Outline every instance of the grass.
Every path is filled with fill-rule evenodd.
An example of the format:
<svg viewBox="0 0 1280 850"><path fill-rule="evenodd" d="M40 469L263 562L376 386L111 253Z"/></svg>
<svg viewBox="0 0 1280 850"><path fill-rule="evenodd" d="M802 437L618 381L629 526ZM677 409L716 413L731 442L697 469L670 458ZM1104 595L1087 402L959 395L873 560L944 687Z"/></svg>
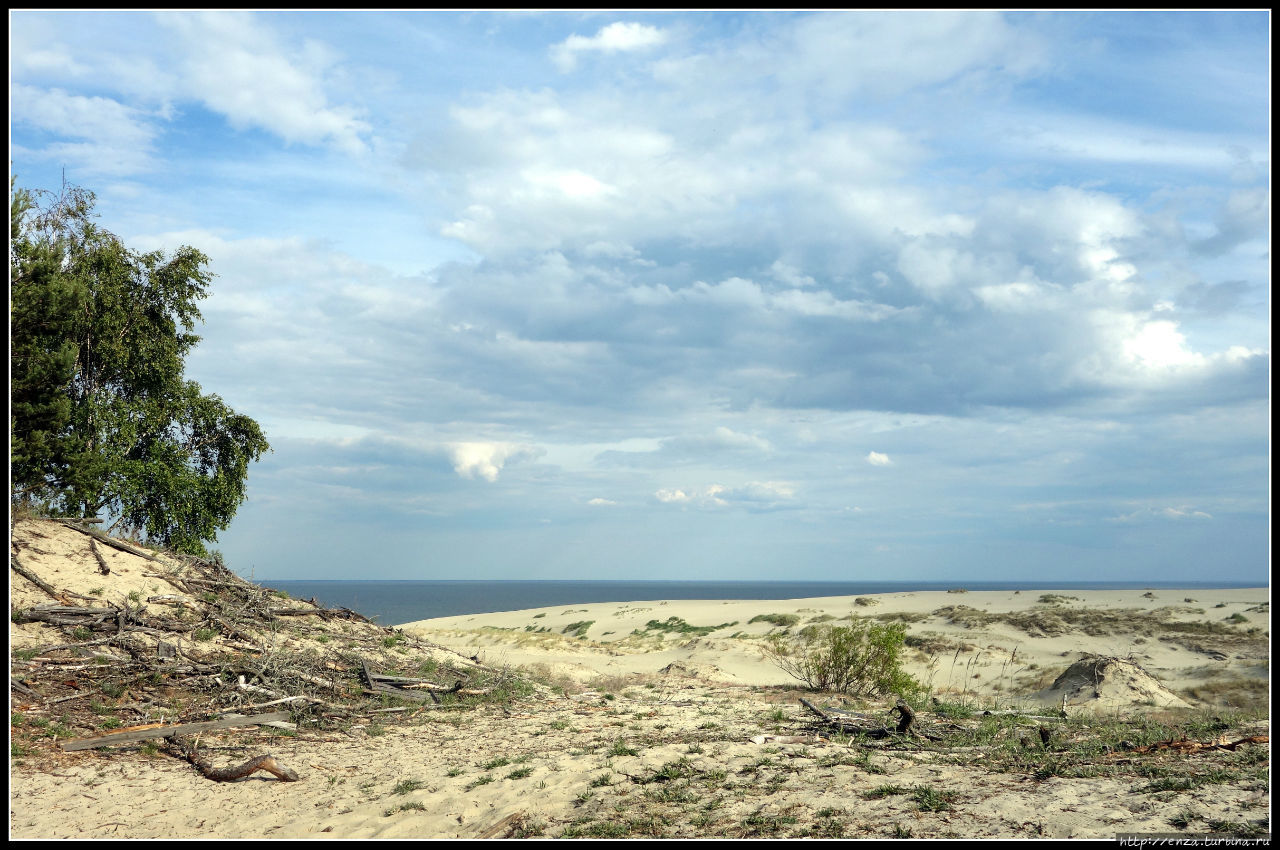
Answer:
<svg viewBox="0 0 1280 850"><path fill-rule="evenodd" d="M411 801L391 808L384 811L384 817L390 817L399 812L404 811L426 811L425 805L418 801Z"/></svg>
<svg viewBox="0 0 1280 850"><path fill-rule="evenodd" d="M729 622L714 626L694 626L677 616L673 616L664 621L650 620L646 623L645 631L656 631L668 633L685 634L700 636L706 636L715 631L737 625L738 621Z"/></svg>
<svg viewBox="0 0 1280 850"><path fill-rule="evenodd" d="M607 755L617 757L634 756L638 755L638 751L628 746L623 739L618 739L612 744L607 752Z"/></svg>
<svg viewBox="0 0 1280 850"><path fill-rule="evenodd" d="M759 622L767 622L776 626L788 628L799 623L800 619L799 615L795 614L770 613L757 615L751 618L747 623L752 624Z"/></svg>
<svg viewBox="0 0 1280 850"><path fill-rule="evenodd" d="M426 783L422 781L414 779L407 779L399 782L392 788L392 793L398 795L404 795L420 789L426 787Z"/></svg>
<svg viewBox="0 0 1280 850"><path fill-rule="evenodd" d="M595 622L594 620L589 620L571 623L567 625L561 630L562 634L570 635L572 637L585 638L588 630Z"/></svg>
<svg viewBox="0 0 1280 850"><path fill-rule="evenodd" d="M911 793L912 797L922 811L937 812L950 810L953 802L958 795L952 791L939 790L931 786L916 786Z"/></svg>

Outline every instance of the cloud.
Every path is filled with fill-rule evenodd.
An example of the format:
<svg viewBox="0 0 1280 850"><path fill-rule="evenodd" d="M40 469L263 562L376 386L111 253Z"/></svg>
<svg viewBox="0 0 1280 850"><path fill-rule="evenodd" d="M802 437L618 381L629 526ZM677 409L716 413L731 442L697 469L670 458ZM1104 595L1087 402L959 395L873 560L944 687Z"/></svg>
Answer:
<svg viewBox="0 0 1280 850"><path fill-rule="evenodd" d="M613 506L618 504L616 501L598 497L588 500L587 504L594 506Z"/></svg>
<svg viewBox="0 0 1280 850"><path fill-rule="evenodd" d="M330 104L325 89L325 77L336 62L336 56L319 42L309 41L294 50L281 44L274 33L249 12L234 12L163 13L158 20L178 38L183 56L181 90L223 115L237 128L256 127L275 134L286 141L313 144L329 143L348 154L361 154L368 148L365 139L371 129L354 107Z"/></svg>
<svg viewBox="0 0 1280 850"><path fill-rule="evenodd" d="M1111 522L1124 523L1135 523L1153 520L1176 521L1198 521L1212 519L1212 515L1207 512L1189 507L1185 506L1157 508L1151 507L1141 509L1128 514L1119 515L1111 518Z"/></svg>
<svg viewBox="0 0 1280 850"><path fill-rule="evenodd" d="M449 445L448 449L456 473L462 478L472 478L479 477L490 482L496 481L506 461L529 456L536 453L534 447L507 443L481 442L462 442Z"/></svg>
<svg viewBox="0 0 1280 850"><path fill-rule="evenodd" d="M576 66L578 55L585 52L609 53L643 51L662 45L668 40L668 33L656 27L634 22L615 22L600 29L595 36L588 37L573 35L551 48L552 59L562 72L572 71Z"/></svg>
<svg viewBox="0 0 1280 850"><path fill-rule="evenodd" d="M870 451L867 456L867 462L874 466L887 466L892 465L892 461L888 455L880 452Z"/></svg>
<svg viewBox="0 0 1280 850"><path fill-rule="evenodd" d="M137 174L151 166L156 130L151 123L154 116L109 97L72 94L60 88L45 89L15 82L10 89L12 120L61 137L80 140L53 142L44 148L40 156L74 168L79 173L115 176Z"/></svg>
<svg viewBox="0 0 1280 850"><path fill-rule="evenodd" d="M768 511L798 507L795 502L796 492L794 485L786 482L770 481L752 481L734 486L711 484L700 488L686 489L664 488L655 492L654 497L659 503L690 506L702 509L720 509L737 507L752 511Z"/></svg>

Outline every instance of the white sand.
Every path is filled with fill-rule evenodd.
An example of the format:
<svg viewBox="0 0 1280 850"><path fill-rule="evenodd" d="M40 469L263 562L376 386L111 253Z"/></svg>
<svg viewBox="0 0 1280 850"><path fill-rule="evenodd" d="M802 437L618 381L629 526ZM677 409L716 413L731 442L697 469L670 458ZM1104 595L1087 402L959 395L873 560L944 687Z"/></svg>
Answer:
<svg viewBox="0 0 1280 850"><path fill-rule="evenodd" d="M1169 832L1172 808L1192 816L1192 832L1212 821L1255 822L1269 810L1269 788L1247 781L1196 787L1166 801L1133 775L1077 779L985 771L980 760L958 765L956 755L865 748L831 741L787 742L812 719L799 706L794 681L762 657L760 638L779 626L753 617L793 614L796 629L815 621L839 624L846 615L904 615L912 642L907 668L944 699L989 705L1025 702L1038 695L1075 660L1089 653L1130 658L1175 693L1216 682L1218 695L1269 676L1267 588L1237 590L1062 591L1061 607L1078 615L1053 617L1033 610L1044 592L900 593L867 597L876 604L859 605L850 597L771 601L667 601L589 604L429 620L405 627L436 642L496 664L532 665L562 680L565 693L460 713L424 709L406 725L380 725L383 717L371 712L348 729L264 741L244 732L207 737L209 759L226 767L268 750L302 776L287 784L260 773L237 783L211 783L182 761L125 750L63 753L51 742L10 763L10 838L474 838L515 815L531 833L557 836L569 828L589 830L631 822L630 836L660 829L672 835L831 835L836 828L846 837L1069 837L1112 838L1116 832ZM155 564L107 551L112 575L101 577L83 536L48 525L27 540L22 561L59 588L113 601L156 592ZM1042 624L1084 618L1059 634L1035 636L1008 622L964 625L934 611L959 604L992 615L1035 614ZM876 796L868 793L887 784L955 794L951 809L926 812L906 794ZM1127 610L1159 613L1154 622L1206 623L1202 633L1165 628L1143 635L1143 615L1105 616ZM42 625L11 625L11 645L48 646ZM14 577L10 604L22 607L48 600L33 585ZM693 626L724 626L703 637L646 628L675 617ZM656 771L675 763L691 777L685 785L647 782ZM15 695L10 711L50 712ZM1111 704L1108 709L1125 717L1152 707ZM588 621L583 640L563 633L567 626ZM887 701L862 707L889 720ZM668 790L689 795L664 800Z"/></svg>
<svg viewBox="0 0 1280 850"><path fill-rule="evenodd" d="M909 635L936 640L922 651L907 652L907 670L938 692L1030 698L1080 656L1091 654L1130 658L1174 691L1214 677L1267 678L1267 657L1247 652L1221 653L1205 646L1192 650L1197 641L1161 640L1169 635L1144 636L1127 629L1121 616L1103 634L1091 635L1073 628L1063 634L1034 636L1011 624L998 622L970 628L933 613L948 606L966 606L988 614L1015 613L1047 608L1039 600L1048 593L1062 598L1059 607L1103 613L1129 610L1160 611L1161 620L1220 624L1235 614L1248 619L1241 627L1269 628L1269 614L1253 610L1269 600L1268 588L1244 589L938 592L929 591L785 600L684 600L587 604L432 619L406 624L405 629L467 653L480 653L488 664L545 665L553 672L582 680L601 675L654 673L673 663L707 680L757 685L788 685L796 682L762 656L760 638L780 627L769 621L749 622L760 615L792 615L799 618L794 630L816 621L839 625L846 616L875 617L904 614ZM664 622L674 616L695 627L733 623L702 637L645 629L650 620ZM567 625L591 621L583 641L563 633ZM854 603L857 598L874 602L868 606Z"/></svg>

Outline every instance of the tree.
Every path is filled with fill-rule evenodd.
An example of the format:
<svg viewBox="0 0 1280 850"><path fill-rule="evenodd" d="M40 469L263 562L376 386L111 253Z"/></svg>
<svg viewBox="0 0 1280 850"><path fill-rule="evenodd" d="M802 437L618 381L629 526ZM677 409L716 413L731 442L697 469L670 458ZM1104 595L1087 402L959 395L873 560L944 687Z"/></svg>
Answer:
<svg viewBox="0 0 1280 850"><path fill-rule="evenodd" d="M157 545L197 554L224 529L245 497L248 466L270 448L259 426L184 377L185 356L201 338L191 332L202 317L195 303L205 297L212 277L205 254L185 245L168 257L161 252L136 253L95 222L93 193L66 185L58 196L11 187L11 481L14 495L37 503L53 514L91 516L105 513Z"/></svg>

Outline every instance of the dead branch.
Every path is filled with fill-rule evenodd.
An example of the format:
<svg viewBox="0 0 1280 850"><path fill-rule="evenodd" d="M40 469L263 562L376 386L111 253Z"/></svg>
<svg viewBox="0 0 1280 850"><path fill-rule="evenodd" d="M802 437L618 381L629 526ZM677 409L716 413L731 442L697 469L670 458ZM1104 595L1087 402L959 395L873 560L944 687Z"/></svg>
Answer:
<svg viewBox="0 0 1280 850"><path fill-rule="evenodd" d="M10 565L11 569L34 584L48 595L65 603L67 601L64 595L45 582L33 572L24 567L18 563L15 556L11 554L10 561Z"/></svg>
<svg viewBox="0 0 1280 850"><path fill-rule="evenodd" d="M277 722L287 721L291 715L287 712L275 712L253 716L231 715L212 721L175 725L157 723L125 728L96 736L64 742L60 745L64 751L74 751L134 742L153 738L178 736L219 729L226 729Z"/></svg>
<svg viewBox="0 0 1280 850"><path fill-rule="evenodd" d="M58 519L57 521L70 528L91 537L117 549L142 558L159 563L164 563L162 560L149 553L121 541L117 540L98 530L78 525L76 521L65 519Z"/></svg>
<svg viewBox="0 0 1280 850"><path fill-rule="evenodd" d="M1248 736L1235 741L1229 741L1223 738L1208 742L1197 742L1184 739L1163 741L1143 746L1134 747L1128 750L1129 753L1144 753L1167 750L1171 750L1185 754L1211 750L1235 750L1241 745L1254 743L1259 744L1269 743L1269 736L1264 735Z"/></svg>
<svg viewBox="0 0 1280 850"><path fill-rule="evenodd" d="M103 575L110 575L110 569L104 558L98 549L96 541L91 538L90 543L90 548L99 566L99 572Z"/></svg>
<svg viewBox="0 0 1280 850"><path fill-rule="evenodd" d="M219 769L213 768L211 764L197 755L196 748L177 736L165 737L165 750L170 754L187 761L197 768L205 777L213 781L228 782L244 778L260 770L268 772L282 781L292 782L300 779L297 773L281 764L270 754L261 755L235 767Z"/></svg>

